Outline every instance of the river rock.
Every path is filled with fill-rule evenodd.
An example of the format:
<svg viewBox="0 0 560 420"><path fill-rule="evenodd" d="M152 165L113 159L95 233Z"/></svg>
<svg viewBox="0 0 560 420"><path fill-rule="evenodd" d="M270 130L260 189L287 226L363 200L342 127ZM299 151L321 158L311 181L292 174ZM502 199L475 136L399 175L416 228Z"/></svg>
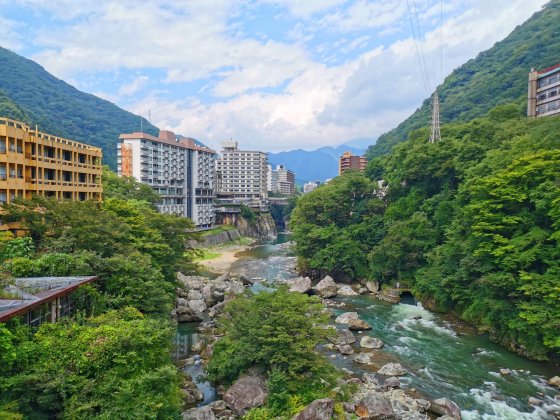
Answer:
<svg viewBox="0 0 560 420"><path fill-rule="evenodd" d="M223 400L217 400L207 405L209 406L214 414L219 414L227 410L227 406Z"/></svg>
<svg viewBox="0 0 560 420"><path fill-rule="evenodd" d="M358 296L358 292L357 294L349 285L342 285L344 286L340 286L337 291L337 294L343 296Z"/></svg>
<svg viewBox="0 0 560 420"><path fill-rule="evenodd" d="M355 413L361 418L373 419L380 418L391 418L394 414L390 401L388 400L380 394L375 392L370 392L365 395L356 405Z"/></svg>
<svg viewBox="0 0 560 420"><path fill-rule="evenodd" d="M202 300L203 298L202 294L200 290L193 289L188 291L187 299L190 300Z"/></svg>
<svg viewBox="0 0 560 420"><path fill-rule="evenodd" d="M302 278L304 277L300 277L298 278L287 281L287 285L289 286L289 291L292 292L306 294L310 292L312 288L312 283L309 277Z"/></svg>
<svg viewBox="0 0 560 420"><path fill-rule="evenodd" d="M328 316L330 318L331 318L335 316L335 313L333 309L329 308L324 308L322 312Z"/></svg>
<svg viewBox="0 0 560 420"><path fill-rule="evenodd" d="M356 331L371 330L372 328L368 323L362 320L358 319L350 319L348 323L349 329L353 331Z"/></svg>
<svg viewBox="0 0 560 420"><path fill-rule="evenodd" d="M354 353L354 351L350 345L345 344L343 345L337 345L336 347L339 352L344 355L350 355Z"/></svg>
<svg viewBox="0 0 560 420"><path fill-rule="evenodd" d="M353 357L354 362L362 364L366 364L371 362L371 359L369 355L365 353L360 353Z"/></svg>
<svg viewBox="0 0 560 420"><path fill-rule="evenodd" d="M559 387L560 387L560 376L554 376L548 380L548 384L552 386Z"/></svg>
<svg viewBox="0 0 560 420"><path fill-rule="evenodd" d="M179 307L175 310L177 317L177 321L180 322L195 322L202 321L202 318L200 314L187 307Z"/></svg>
<svg viewBox="0 0 560 420"><path fill-rule="evenodd" d="M379 290L379 283L374 281L368 281L364 283L364 286L372 293L377 293Z"/></svg>
<svg viewBox="0 0 560 420"><path fill-rule="evenodd" d="M450 400L446 398L438 398L440 399L433 400L430 405L429 411L440 416L444 416L447 415L452 417L452 418L460 420L461 418L461 411L457 404Z"/></svg>
<svg viewBox="0 0 560 420"><path fill-rule="evenodd" d="M244 415L247 410L255 407L262 406L266 402L268 395L268 391L264 379L260 376L250 376L246 375L239 378L224 394L223 399L227 405L236 415L240 416Z"/></svg>
<svg viewBox="0 0 560 420"><path fill-rule="evenodd" d="M204 301L200 299L198 300L189 300L188 303L188 307L193 311L197 313L201 313L205 311L207 307Z"/></svg>
<svg viewBox="0 0 560 420"><path fill-rule="evenodd" d="M338 345L352 344L356 342L356 338L352 332L346 329L341 329L343 330L338 330L337 333L334 337L330 337L329 339L333 344Z"/></svg>
<svg viewBox="0 0 560 420"><path fill-rule="evenodd" d="M531 397L528 398L528 404L534 406L540 406L543 402L543 401L537 398L531 396Z"/></svg>
<svg viewBox="0 0 560 420"><path fill-rule="evenodd" d="M362 377L362 381L365 383L367 383L375 385L379 385L379 382L377 378L374 374L365 372L367 373L363 373Z"/></svg>
<svg viewBox="0 0 560 420"><path fill-rule="evenodd" d="M344 402L342 405L345 412L350 413L354 413L356 408L356 404L349 402Z"/></svg>
<svg viewBox="0 0 560 420"><path fill-rule="evenodd" d="M182 420L215 420L216 418L214 414L209 406L202 407L198 407L190 409L182 413Z"/></svg>
<svg viewBox="0 0 560 420"><path fill-rule="evenodd" d="M331 276L327 276L319 282L313 289L314 293L322 298L331 298L336 296L338 289L337 285L334 281Z"/></svg>
<svg viewBox="0 0 560 420"><path fill-rule="evenodd" d="M401 376L406 375L407 371L402 366L400 363L388 363L381 367L378 371L378 373L387 376Z"/></svg>
<svg viewBox="0 0 560 420"><path fill-rule="evenodd" d="M236 295L244 293L245 289L242 283L238 281L231 281L230 283L229 281L226 291L226 293L234 295Z"/></svg>
<svg viewBox="0 0 560 420"><path fill-rule="evenodd" d="M500 370L500 374L503 375L509 375L511 374L511 370L506 368L501 368Z"/></svg>
<svg viewBox="0 0 560 420"><path fill-rule="evenodd" d="M347 324L353 319L358 319L358 313L356 312L345 312L337 317L335 320L335 323L346 324Z"/></svg>
<svg viewBox="0 0 560 420"><path fill-rule="evenodd" d="M373 349L379 349L383 347L384 346L384 342L380 339L368 336L363 336L360 341L360 347L364 348Z"/></svg>
<svg viewBox="0 0 560 420"><path fill-rule="evenodd" d="M387 387L392 388L396 388L400 387L400 379L397 377L392 376L385 379L384 384Z"/></svg>
<svg viewBox="0 0 560 420"><path fill-rule="evenodd" d="M369 293L369 290L365 287L360 287L358 290L358 294L360 295L364 295Z"/></svg>
<svg viewBox="0 0 560 420"><path fill-rule="evenodd" d="M332 399L326 398L313 401L302 411L298 414L291 419L293 420L322 420L329 419L333 416L334 402Z"/></svg>

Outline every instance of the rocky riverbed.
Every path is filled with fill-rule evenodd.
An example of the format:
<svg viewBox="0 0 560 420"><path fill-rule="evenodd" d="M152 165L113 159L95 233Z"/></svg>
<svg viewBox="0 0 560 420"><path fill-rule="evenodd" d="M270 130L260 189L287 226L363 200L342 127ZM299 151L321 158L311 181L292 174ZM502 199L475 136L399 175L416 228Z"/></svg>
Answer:
<svg viewBox="0 0 560 420"><path fill-rule="evenodd" d="M337 329L337 335L320 349L346 374L339 385L354 383L358 391L343 405L347 415L363 418L395 418L399 419L452 418L480 419L484 418L539 419L555 418L560 408L558 401L558 388L560 381L552 371L544 378L518 366L538 367L531 362L521 363L517 358L510 370L495 347L489 352L487 340L471 333L463 335L477 344L484 342L470 354L453 355L453 351L466 347L461 335L435 319L431 313L415 305L391 305L374 299L379 287L373 283L353 286L337 284L328 276L317 283L307 278L286 279L285 274L275 281L286 283L292 291L318 295L324 299L325 309L332 317L332 327ZM214 320L227 300L249 287L258 289L261 278L243 276L237 265L234 275L225 274L214 280L201 277L179 276L183 286L179 289L174 316L181 320L204 320L198 327L198 340L193 349L196 353L178 362L192 373L193 367L202 368L212 353L212 347L217 339ZM262 404L266 399L266 383L259 372L251 372L228 390L215 388L212 398L207 398L194 388L210 385L195 377L186 379L184 389L185 403L204 405L186 410L183 417L187 419L240 418L249 408ZM296 419L329 419L335 403L329 399L314 401ZM398 309L399 319L391 321L392 325L380 325L380 321L387 322L387 313L395 312L392 308ZM258 263L269 262L279 255L265 252L264 258L256 259ZM449 358L450 364L445 366L446 372L439 371L434 362L442 365ZM447 337L448 341L442 341L439 348L433 345L432 340ZM434 335L421 338L417 333L425 331ZM525 401L511 396L525 393ZM253 267L256 261L247 261L247 267ZM416 358L416 350L424 353ZM445 354L445 347L449 348L449 354Z"/></svg>

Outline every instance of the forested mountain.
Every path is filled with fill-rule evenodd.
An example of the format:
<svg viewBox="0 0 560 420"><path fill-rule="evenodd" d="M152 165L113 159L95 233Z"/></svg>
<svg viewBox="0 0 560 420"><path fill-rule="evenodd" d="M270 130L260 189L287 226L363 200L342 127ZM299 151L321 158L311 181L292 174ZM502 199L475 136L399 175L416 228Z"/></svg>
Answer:
<svg viewBox="0 0 560 420"><path fill-rule="evenodd" d="M48 73L43 67L8 50L0 47L0 115L22 120L32 126L38 125L39 129L52 134L101 147L104 152L104 162L116 169L116 144L119 134L125 132L140 131L140 117L122 109L110 102L80 91L72 86ZM157 135L158 129L144 119L142 131Z"/></svg>
<svg viewBox="0 0 560 420"><path fill-rule="evenodd" d="M442 123L457 121L467 121L486 114L489 110L499 105L514 102L520 115L526 115L526 102L528 73L531 68L545 68L560 62L560 0L552 0L540 11L536 13L527 21L518 27L507 37L454 71L438 89L440 97ZM429 125L431 113L431 99L426 99L418 110L394 129L379 137L376 143L367 150L368 159L388 153L395 144L406 140L411 131Z"/></svg>

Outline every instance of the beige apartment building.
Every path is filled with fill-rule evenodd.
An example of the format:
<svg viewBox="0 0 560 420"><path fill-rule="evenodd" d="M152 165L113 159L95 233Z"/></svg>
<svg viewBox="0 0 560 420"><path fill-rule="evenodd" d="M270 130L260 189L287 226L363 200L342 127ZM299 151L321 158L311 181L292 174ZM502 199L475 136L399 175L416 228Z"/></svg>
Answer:
<svg viewBox="0 0 560 420"><path fill-rule="evenodd" d="M268 154L258 151L244 151L238 149L238 143L234 141L229 141L222 144L221 157L216 160L216 197L223 199L228 199L249 205L255 207L266 208L266 201L268 197L267 190Z"/></svg>
<svg viewBox="0 0 560 420"><path fill-rule="evenodd" d="M367 159L362 156L357 156L352 153L347 151L343 153L339 160L339 175L341 175L348 170L364 171L367 165Z"/></svg>
<svg viewBox="0 0 560 420"><path fill-rule="evenodd" d="M560 114L560 64L541 70L532 69L529 74L528 93L528 106L527 113L528 117L536 118L541 117Z"/></svg>
<svg viewBox="0 0 560 420"><path fill-rule="evenodd" d="M7 118L0 117L0 204L9 203L16 198L30 198L33 194L37 194L58 199L77 200L100 200L102 193L101 177L102 173L102 150L96 147L44 133L30 127L24 123Z"/></svg>

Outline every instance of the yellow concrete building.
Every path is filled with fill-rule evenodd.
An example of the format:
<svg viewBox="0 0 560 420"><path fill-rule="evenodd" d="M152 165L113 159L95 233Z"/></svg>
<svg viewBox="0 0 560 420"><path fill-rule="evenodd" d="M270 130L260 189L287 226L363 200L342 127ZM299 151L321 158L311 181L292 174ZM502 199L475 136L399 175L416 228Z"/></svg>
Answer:
<svg viewBox="0 0 560 420"><path fill-rule="evenodd" d="M37 194L62 200L100 200L102 192L101 176L102 172L102 150L96 147L44 133L32 129L23 123L8 118L0 117L0 204L9 203L17 197L30 198L33 194Z"/></svg>

